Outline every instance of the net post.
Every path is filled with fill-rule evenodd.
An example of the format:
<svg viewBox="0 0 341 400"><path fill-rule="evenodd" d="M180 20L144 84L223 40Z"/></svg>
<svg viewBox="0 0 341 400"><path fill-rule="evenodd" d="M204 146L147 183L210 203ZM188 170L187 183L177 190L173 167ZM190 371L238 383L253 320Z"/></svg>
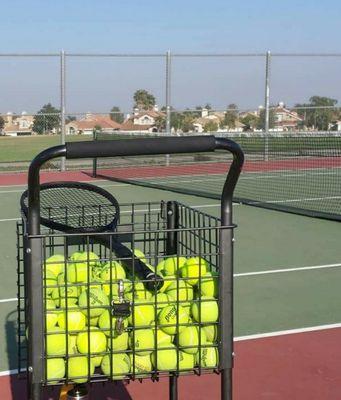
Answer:
<svg viewBox="0 0 341 400"><path fill-rule="evenodd" d="M166 133L167 135L171 135L171 105L170 107L171 99L171 53L169 49L166 54L166 107ZM170 156L168 153L166 156L166 166L169 166L170 160Z"/></svg>
<svg viewBox="0 0 341 400"><path fill-rule="evenodd" d="M264 111L265 113L264 117L265 121L264 123L265 141L264 156L264 160L267 161L269 160L269 128L270 106L270 69L271 55L270 51L267 51L266 55L265 76L265 98Z"/></svg>
<svg viewBox="0 0 341 400"><path fill-rule="evenodd" d="M173 255L177 254L177 236L178 232L176 230L178 227L178 222L179 216L178 211L178 207L177 203L173 201L168 201L166 209L167 216L166 214L167 222L167 229L171 230L167 232L166 243L166 255ZM178 377L176 372L171 374L169 380L169 400L178 400Z"/></svg>
<svg viewBox="0 0 341 400"><path fill-rule="evenodd" d="M65 52L63 49L60 53L60 98L61 104L60 103L61 124L61 145L65 145ZM65 157L62 157L61 160L61 168L60 166L61 171L65 171Z"/></svg>

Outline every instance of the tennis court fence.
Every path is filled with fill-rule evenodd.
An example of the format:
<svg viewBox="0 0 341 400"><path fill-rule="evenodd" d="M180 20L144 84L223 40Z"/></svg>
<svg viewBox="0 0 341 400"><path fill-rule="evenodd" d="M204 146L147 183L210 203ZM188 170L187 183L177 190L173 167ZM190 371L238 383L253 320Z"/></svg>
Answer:
<svg viewBox="0 0 341 400"><path fill-rule="evenodd" d="M214 135L231 139L240 144L245 154L246 162L235 192L234 202L310 216L341 221L341 134L337 132L301 132L237 133L215 132ZM220 199L225 177L231 160L227 159L225 153L217 151L213 153L187 154L178 154L170 156L121 157L114 159L97 159L93 161L93 175L101 178L192 195L215 199ZM164 133L128 133L116 132L110 133L94 132L94 140L106 140L139 138L167 135ZM198 135L198 133L184 133L180 135Z"/></svg>

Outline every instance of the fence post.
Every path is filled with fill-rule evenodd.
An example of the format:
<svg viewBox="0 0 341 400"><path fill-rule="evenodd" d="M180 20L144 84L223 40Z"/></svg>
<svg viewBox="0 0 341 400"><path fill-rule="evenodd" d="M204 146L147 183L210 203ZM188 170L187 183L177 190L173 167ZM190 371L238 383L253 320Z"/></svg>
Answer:
<svg viewBox="0 0 341 400"><path fill-rule="evenodd" d="M166 54L166 107L166 133L167 135L171 135L171 84L171 53L169 49ZM168 153L166 156L166 164L168 167L170 160L170 156Z"/></svg>
<svg viewBox="0 0 341 400"><path fill-rule="evenodd" d="M65 143L65 53L63 49L60 54L60 97L61 105L60 103L61 115L61 144L64 145ZM65 157L61 157L61 171L65 171Z"/></svg>
<svg viewBox="0 0 341 400"><path fill-rule="evenodd" d="M270 69L271 55L270 51L267 51L266 56L266 60L265 81L265 105L264 109L265 115L265 123L264 127L265 137L265 142L264 157L265 161L269 161L269 127L270 105Z"/></svg>

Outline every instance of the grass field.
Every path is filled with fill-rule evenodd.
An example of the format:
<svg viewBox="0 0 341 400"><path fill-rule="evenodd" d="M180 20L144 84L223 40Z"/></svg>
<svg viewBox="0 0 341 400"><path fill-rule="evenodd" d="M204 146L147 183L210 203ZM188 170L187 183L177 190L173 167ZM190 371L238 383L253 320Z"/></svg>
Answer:
<svg viewBox="0 0 341 400"><path fill-rule="evenodd" d="M62 138L58 135L38 135L36 136L14 137L0 137L0 163L6 163L30 161L38 153L46 148L59 145ZM76 135L74 136L68 136L65 140L70 141L92 140L92 136L86 136Z"/></svg>

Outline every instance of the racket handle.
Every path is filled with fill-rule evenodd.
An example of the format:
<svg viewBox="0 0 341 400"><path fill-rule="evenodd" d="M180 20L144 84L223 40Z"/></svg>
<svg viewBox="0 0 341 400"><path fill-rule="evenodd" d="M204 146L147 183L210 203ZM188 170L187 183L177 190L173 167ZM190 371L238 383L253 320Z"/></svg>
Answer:
<svg viewBox="0 0 341 400"><path fill-rule="evenodd" d="M135 257L130 249L114 238L105 237L99 237L100 241L107 247L110 248L115 253L117 257L122 258L121 262L129 269L134 272L138 275L140 279L145 280L145 285L148 290L153 292L160 289L163 286L164 282L163 278L150 269L146 264L142 262L139 258Z"/></svg>

